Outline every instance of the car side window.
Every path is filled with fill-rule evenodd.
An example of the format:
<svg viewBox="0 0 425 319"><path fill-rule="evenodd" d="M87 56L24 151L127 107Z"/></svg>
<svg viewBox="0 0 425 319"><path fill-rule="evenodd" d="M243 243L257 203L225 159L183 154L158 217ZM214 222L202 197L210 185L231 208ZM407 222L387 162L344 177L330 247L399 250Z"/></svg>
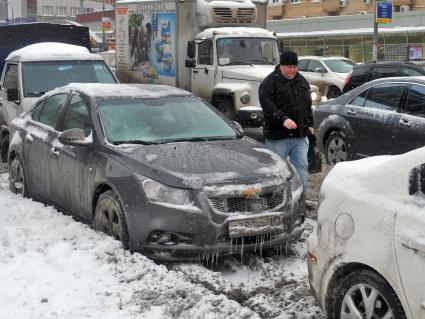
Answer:
<svg viewBox="0 0 425 319"><path fill-rule="evenodd" d="M307 71L307 67L309 60L305 59L303 60L299 60L298 69L300 71Z"/></svg>
<svg viewBox="0 0 425 319"><path fill-rule="evenodd" d="M69 103L66 108L64 116L61 127L61 132L66 130L75 128L79 128L84 130L86 136L90 135L92 127L91 120L88 109L87 102L79 95L73 94Z"/></svg>
<svg viewBox="0 0 425 319"><path fill-rule="evenodd" d="M366 90L364 91L358 95L348 103L349 105L360 106L364 106L365 103L368 90Z"/></svg>
<svg viewBox="0 0 425 319"><path fill-rule="evenodd" d="M308 66L308 71L311 72L316 72L316 68L324 68L322 64L318 61L314 60L310 60L310 62Z"/></svg>
<svg viewBox="0 0 425 319"><path fill-rule="evenodd" d="M404 76L421 76L425 75L425 73L419 71L411 68L403 67L401 71L401 75Z"/></svg>
<svg viewBox="0 0 425 319"><path fill-rule="evenodd" d="M393 77L398 76L398 72L399 68L397 67L375 67L372 72L372 73L371 77L369 81L380 78L391 77Z"/></svg>
<svg viewBox="0 0 425 319"><path fill-rule="evenodd" d="M5 74L4 83L4 88L7 89L17 89L18 85L18 65L16 64L8 64L7 67Z"/></svg>
<svg viewBox="0 0 425 319"><path fill-rule="evenodd" d="M208 65L212 65L213 63L213 45L212 40L205 40L198 44L198 64Z"/></svg>
<svg viewBox="0 0 425 319"><path fill-rule="evenodd" d="M31 117L33 120L38 122L40 117L40 115L45 103L45 100L43 100L37 104L33 109L31 115Z"/></svg>
<svg viewBox="0 0 425 319"><path fill-rule="evenodd" d="M376 86L369 88L367 96L365 103L365 107L375 108L379 109L396 111L397 110L403 93L405 89L405 85L396 83L388 83L386 84L376 85Z"/></svg>
<svg viewBox="0 0 425 319"><path fill-rule="evenodd" d="M415 84L411 86L408 96L405 109L405 112L409 114L425 118L425 86Z"/></svg>
<svg viewBox="0 0 425 319"><path fill-rule="evenodd" d="M54 128L59 115L65 102L67 98L67 94L59 94L48 97L45 101L45 103L43 108L40 113L38 122L45 124Z"/></svg>

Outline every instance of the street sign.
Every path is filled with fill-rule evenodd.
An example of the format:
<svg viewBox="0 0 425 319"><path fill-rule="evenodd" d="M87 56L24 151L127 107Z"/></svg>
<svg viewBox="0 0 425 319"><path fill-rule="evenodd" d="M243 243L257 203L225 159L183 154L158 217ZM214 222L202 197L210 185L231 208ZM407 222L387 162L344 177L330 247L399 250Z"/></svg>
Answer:
<svg viewBox="0 0 425 319"><path fill-rule="evenodd" d="M376 4L377 8L376 23L388 23L392 22L392 1L377 1Z"/></svg>

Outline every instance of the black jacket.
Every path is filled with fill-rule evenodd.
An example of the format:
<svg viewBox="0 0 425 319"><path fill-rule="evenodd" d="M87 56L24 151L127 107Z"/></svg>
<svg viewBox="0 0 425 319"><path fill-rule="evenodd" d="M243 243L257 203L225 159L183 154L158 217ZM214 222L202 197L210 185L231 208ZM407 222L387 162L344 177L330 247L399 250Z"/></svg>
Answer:
<svg viewBox="0 0 425 319"><path fill-rule="evenodd" d="M311 105L310 86L304 77L298 72L294 79L290 80L283 76L280 71L279 65L277 65L274 71L263 80L259 88L259 98L260 104L263 110L265 123L263 127L264 137L268 139L281 139L293 137L303 137L308 136L308 127L313 127L313 119ZM297 124L297 129L291 130L283 127L283 121L288 118L292 120Z"/></svg>

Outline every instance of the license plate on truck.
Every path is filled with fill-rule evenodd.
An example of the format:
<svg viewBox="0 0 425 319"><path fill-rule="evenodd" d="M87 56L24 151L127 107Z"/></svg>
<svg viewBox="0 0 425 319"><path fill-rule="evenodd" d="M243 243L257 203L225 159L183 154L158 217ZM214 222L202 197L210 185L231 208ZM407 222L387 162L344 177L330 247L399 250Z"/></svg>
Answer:
<svg viewBox="0 0 425 319"><path fill-rule="evenodd" d="M231 238L252 236L265 234L278 233L287 233L287 227L286 220L283 214L279 213L280 214L270 214L257 216L237 217L230 217L228 220L229 235Z"/></svg>

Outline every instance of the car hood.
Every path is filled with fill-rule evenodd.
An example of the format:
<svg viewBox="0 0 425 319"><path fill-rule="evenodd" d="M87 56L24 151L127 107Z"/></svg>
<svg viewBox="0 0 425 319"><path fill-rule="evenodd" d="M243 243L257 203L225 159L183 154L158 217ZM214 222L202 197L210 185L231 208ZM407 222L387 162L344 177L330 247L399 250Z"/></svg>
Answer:
<svg viewBox="0 0 425 319"><path fill-rule="evenodd" d="M128 145L122 145L115 148L118 155L117 159L127 166L131 171L158 181L170 186L182 188L201 189L205 186L230 183L245 183L261 181L270 177L274 178L280 176L286 179L293 175L293 171L286 161L276 154L263 147L257 142L245 138L241 140L198 142L189 142L142 146Z"/></svg>
<svg viewBox="0 0 425 319"><path fill-rule="evenodd" d="M223 70L223 78L233 79L240 80L257 81L261 81L275 69L275 65L239 65L235 66L226 66Z"/></svg>

